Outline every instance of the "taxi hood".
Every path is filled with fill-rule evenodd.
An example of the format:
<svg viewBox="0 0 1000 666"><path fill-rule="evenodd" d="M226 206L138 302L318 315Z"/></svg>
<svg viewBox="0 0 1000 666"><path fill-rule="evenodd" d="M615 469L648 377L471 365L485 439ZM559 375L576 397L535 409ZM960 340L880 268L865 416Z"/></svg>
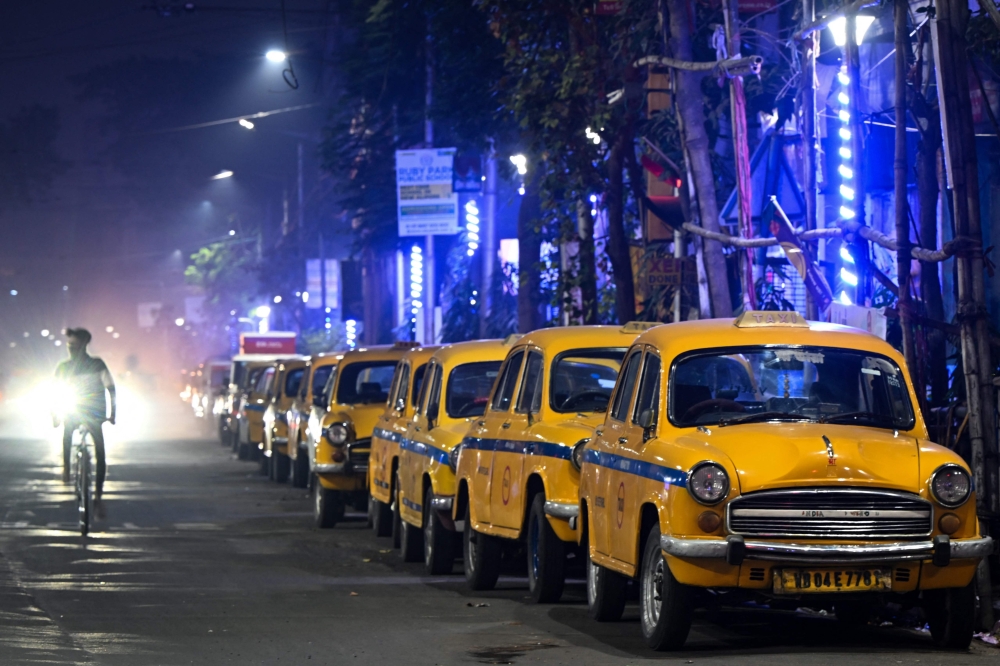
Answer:
<svg viewBox="0 0 1000 666"><path fill-rule="evenodd" d="M917 438L909 435L879 428L812 423L761 423L709 428L710 434L699 432L684 439L705 451L713 449L729 458L738 473L740 493L776 488L833 485L866 486L901 490L911 492L919 486L919 450Z"/></svg>

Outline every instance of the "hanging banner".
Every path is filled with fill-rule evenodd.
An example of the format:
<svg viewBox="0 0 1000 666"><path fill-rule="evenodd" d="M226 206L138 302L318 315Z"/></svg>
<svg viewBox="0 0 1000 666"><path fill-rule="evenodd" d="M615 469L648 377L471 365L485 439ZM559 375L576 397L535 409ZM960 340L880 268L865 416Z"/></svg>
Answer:
<svg viewBox="0 0 1000 666"><path fill-rule="evenodd" d="M453 182L455 148L396 151L397 211L399 236L404 237L435 235L453 235L458 233L458 198L454 191Z"/></svg>
<svg viewBox="0 0 1000 666"><path fill-rule="evenodd" d="M340 269L338 260L332 259L326 259L325 281L326 285L326 302L323 304L323 277L321 273L321 264L319 259L306 259L306 292L310 295L305 302L305 307L310 309L329 308L338 309L339 303L339 287Z"/></svg>

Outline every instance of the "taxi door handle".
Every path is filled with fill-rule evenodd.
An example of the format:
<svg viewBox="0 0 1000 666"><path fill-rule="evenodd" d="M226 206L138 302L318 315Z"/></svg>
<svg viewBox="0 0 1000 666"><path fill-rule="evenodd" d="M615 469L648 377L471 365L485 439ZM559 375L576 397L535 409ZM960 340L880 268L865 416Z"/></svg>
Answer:
<svg viewBox="0 0 1000 666"><path fill-rule="evenodd" d="M619 437L617 441L618 441L619 444L625 444L628 442L628 438L623 436L624 437Z"/></svg>
<svg viewBox="0 0 1000 666"><path fill-rule="evenodd" d="M479 420L478 422L477 420L477 425L481 428L485 428L486 424L485 420Z"/></svg>
<svg viewBox="0 0 1000 666"><path fill-rule="evenodd" d="M501 425L501 427L504 429L508 429L511 427L511 423L510 422L506 422Z"/></svg>

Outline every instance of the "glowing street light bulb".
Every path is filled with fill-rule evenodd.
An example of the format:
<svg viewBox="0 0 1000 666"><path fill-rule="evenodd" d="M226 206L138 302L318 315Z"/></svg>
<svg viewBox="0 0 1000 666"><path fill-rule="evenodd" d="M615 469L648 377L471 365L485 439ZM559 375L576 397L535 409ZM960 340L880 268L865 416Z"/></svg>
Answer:
<svg viewBox="0 0 1000 666"><path fill-rule="evenodd" d="M220 180L229 178L233 176L234 172L230 170L223 170L210 178L213 180Z"/></svg>
<svg viewBox="0 0 1000 666"><path fill-rule="evenodd" d="M252 130L255 126L253 122L245 118L241 118L238 122L240 126L248 130Z"/></svg>
<svg viewBox="0 0 1000 666"><path fill-rule="evenodd" d="M50 334L50 331L47 329L42 329L40 333L43 338L47 338Z"/></svg>
<svg viewBox="0 0 1000 666"><path fill-rule="evenodd" d="M266 52L265 57L271 62L276 63L280 63L284 62L287 58L286 53L280 50L272 49Z"/></svg>
<svg viewBox="0 0 1000 666"><path fill-rule="evenodd" d="M177 317L174 322L176 326L180 327L184 326L185 322L185 318Z"/></svg>
<svg viewBox="0 0 1000 666"><path fill-rule="evenodd" d="M110 325L105 327L105 329L107 333L111 333L114 332L114 327Z"/></svg>

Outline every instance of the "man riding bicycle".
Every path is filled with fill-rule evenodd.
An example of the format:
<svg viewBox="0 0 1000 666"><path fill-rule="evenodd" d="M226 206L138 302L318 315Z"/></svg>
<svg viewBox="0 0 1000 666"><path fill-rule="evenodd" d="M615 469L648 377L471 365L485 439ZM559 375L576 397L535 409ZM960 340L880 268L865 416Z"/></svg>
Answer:
<svg viewBox="0 0 1000 666"><path fill-rule="evenodd" d="M58 365L55 374L56 380L68 387L73 399L73 408L62 416L63 434L63 480L68 483L73 433L81 425L87 425L93 439L96 458L96 481L95 500L100 500L106 473L105 446L101 424L106 420L114 425L116 417L116 391L114 381L104 361L87 353L86 349L92 338L90 332L82 328L67 328L65 334L69 358ZM105 390L110 396L110 417L108 416ZM59 417L54 416L53 421L56 428L60 423Z"/></svg>

